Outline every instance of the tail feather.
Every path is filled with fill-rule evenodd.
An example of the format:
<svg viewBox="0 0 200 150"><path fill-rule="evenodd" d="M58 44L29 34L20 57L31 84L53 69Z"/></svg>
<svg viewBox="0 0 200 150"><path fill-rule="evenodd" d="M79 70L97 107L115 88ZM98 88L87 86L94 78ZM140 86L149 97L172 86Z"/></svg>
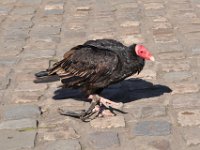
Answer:
<svg viewBox="0 0 200 150"><path fill-rule="evenodd" d="M34 83L45 83L54 82L59 80L59 77L55 74L49 75L49 71L48 70L46 71L41 71L37 73L35 73L36 79L35 78Z"/></svg>
<svg viewBox="0 0 200 150"><path fill-rule="evenodd" d="M35 73L36 80L33 81L36 83L42 83L51 82L58 81L60 79L58 75L57 76L57 72L61 69L60 67L64 60L61 61L56 63L55 63L52 68L48 68L47 70L38 72L39 73Z"/></svg>
<svg viewBox="0 0 200 150"><path fill-rule="evenodd" d="M37 73L35 73L35 75L38 79L39 78L48 76L48 71L41 71Z"/></svg>

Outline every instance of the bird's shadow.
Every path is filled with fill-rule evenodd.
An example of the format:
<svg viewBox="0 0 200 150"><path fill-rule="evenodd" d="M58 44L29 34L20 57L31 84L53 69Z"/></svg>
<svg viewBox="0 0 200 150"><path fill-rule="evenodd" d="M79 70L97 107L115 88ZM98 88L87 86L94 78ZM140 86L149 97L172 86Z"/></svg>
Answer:
<svg viewBox="0 0 200 150"><path fill-rule="evenodd" d="M157 97L162 95L165 93L169 93L173 91L167 86L158 84L153 85L155 84L152 83L141 79L128 79L116 84L114 84L104 89L101 94L102 96L115 101L119 101L125 103L145 98ZM85 96L80 90L76 89L72 89L60 88L53 93L55 94L53 97L54 100L64 100L68 98L73 98L77 100L86 100L86 98Z"/></svg>

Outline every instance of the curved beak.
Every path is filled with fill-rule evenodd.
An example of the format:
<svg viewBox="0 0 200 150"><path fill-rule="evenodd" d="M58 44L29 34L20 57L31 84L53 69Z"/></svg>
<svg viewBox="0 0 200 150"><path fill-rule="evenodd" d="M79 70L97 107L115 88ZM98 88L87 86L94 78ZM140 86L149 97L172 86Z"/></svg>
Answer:
<svg viewBox="0 0 200 150"><path fill-rule="evenodd" d="M152 55L149 59L152 61L155 61L155 59Z"/></svg>

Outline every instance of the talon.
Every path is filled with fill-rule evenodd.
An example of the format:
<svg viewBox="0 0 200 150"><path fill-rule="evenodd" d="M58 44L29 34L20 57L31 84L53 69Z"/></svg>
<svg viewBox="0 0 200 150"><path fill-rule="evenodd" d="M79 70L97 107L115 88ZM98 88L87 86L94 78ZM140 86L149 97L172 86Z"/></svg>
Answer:
<svg viewBox="0 0 200 150"><path fill-rule="evenodd" d="M81 110L76 112L72 111L64 111L63 109L59 108L58 111L61 115L70 116L71 117L80 118L81 115L85 113L85 110Z"/></svg>

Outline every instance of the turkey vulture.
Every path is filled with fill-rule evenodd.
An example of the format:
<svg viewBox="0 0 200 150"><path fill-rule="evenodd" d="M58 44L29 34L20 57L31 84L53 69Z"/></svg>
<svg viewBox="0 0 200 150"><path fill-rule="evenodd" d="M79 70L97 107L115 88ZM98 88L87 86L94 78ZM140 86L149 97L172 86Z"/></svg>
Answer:
<svg viewBox="0 0 200 150"><path fill-rule="evenodd" d="M145 60L149 60L154 61L154 57L150 53L143 45L133 44L129 47L125 46L121 43L115 40L109 39L99 39L95 40L90 40L81 45L76 46L71 49L64 54L64 59L56 63L50 68L45 71L42 71L35 74L37 78L41 78L50 76L55 75L59 76L60 79L63 84L63 87L70 88L80 88L92 102L88 110L83 112L79 116L77 113L60 111L61 114L64 114L69 116L80 117L83 121L90 116L95 112L98 112L98 115L105 115L109 112L111 112L107 114L113 114L112 111L114 109L120 109L123 103L117 103L102 97L99 95L104 88L112 84L119 82L132 75L136 73L140 73L143 68L145 64Z"/></svg>

